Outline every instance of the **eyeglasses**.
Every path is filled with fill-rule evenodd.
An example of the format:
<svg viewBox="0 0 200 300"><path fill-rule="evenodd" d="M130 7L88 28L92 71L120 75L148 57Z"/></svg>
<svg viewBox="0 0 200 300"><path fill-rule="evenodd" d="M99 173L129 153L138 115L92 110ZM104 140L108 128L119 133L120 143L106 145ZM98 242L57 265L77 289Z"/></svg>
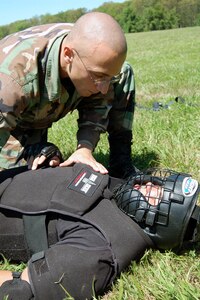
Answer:
<svg viewBox="0 0 200 300"><path fill-rule="evenodd" d="M120 73L117 75L110 78L108 75L108 79L105 75L103 78L94 78L94 76L91 71L89 71L84 62L80 56L77 50L73 48L72 50L76 53L84 68L88 74L91 80L96 86L100 84L102 85L107 84L113 84L120 81L122 77L122 73Z"/></svg>

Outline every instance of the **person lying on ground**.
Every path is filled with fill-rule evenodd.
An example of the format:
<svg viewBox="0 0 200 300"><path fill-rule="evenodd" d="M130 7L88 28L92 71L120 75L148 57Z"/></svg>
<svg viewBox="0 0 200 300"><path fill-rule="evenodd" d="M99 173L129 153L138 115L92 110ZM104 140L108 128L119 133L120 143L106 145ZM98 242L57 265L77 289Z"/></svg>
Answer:
<svg viewBox="0 0 200 300"><path fill-rule="evenodd" d="M143 255L147 249L152 248L164 250L171 249L178 251L186 241L195 242L199 239L200 207L196 204L200 190L198 182L188 174L167 170L152 169L137 173L126 180L118 179L95 171L89 166L82 164L76 164L72 167L41 168L36 171L22 169L16 168L16 176L14 170L7 170L2 172L0 188L0 252L7 259L17 262L27 262L27 266L22 273L7 271L0 271L0 297L9 295L8 299L16 300L26 300L30 299L41 300L58 300L70 295L77 300L91 299L95 296L103 294L126 267L134 260L138 261Z"/></svg>

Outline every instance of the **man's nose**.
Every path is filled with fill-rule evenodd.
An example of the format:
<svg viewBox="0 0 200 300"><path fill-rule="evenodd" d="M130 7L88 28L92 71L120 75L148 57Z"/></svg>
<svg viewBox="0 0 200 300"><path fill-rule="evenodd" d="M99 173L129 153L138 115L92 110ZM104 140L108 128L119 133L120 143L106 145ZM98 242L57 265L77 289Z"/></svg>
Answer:
<svg viewBox="0 0 200 300"><path fill-rule="evenodd" d="M106 94L108 91L110 84L110 82L108 81L103 81L96 84L96 86L97 90L103 94Z"/></svg>
<svg viewBox="0 0 200 300"><path fill-rule="evenodd" d="M151 182L147 182L146 185L146 189L147 193L150 193L152 189L153 185Z"/></svg>

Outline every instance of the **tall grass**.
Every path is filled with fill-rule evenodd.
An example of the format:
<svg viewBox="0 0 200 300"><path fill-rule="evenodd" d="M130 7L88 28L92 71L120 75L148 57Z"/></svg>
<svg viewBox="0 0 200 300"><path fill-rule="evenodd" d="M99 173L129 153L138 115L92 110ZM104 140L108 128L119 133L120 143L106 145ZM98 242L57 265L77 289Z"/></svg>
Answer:
<svg viewBox="0 0 200 300"><path fill-rule="evenodd" d="M127 34L128 47L129 45L128 59L132 64L135 70L135 74L137 85L137 101L166 100L172 99L176 96L180 95L190 101L199 101L200 91L199 85L200 67L199 50L200 52L200 40L199 36L200 32L200 27L193 27L189 28L160 31L156 31L132 34Z"/></svg>

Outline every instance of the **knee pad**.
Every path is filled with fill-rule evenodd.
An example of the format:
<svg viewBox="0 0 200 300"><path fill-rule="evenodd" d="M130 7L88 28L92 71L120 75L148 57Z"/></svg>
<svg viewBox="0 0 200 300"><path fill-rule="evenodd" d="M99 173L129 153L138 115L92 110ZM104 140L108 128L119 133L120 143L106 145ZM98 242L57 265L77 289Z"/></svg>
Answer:
<svg viewBox="0 0 200 300"><path fill-rule="evenodd" d="M9 280L3 283L0 288L0 299L13 300L29 300L34 299L34 296L33 296L30 284L26 281L20 278L21 274L20 272L13 272L12 275L13 275L13 279L11 280Z"/></svg>

